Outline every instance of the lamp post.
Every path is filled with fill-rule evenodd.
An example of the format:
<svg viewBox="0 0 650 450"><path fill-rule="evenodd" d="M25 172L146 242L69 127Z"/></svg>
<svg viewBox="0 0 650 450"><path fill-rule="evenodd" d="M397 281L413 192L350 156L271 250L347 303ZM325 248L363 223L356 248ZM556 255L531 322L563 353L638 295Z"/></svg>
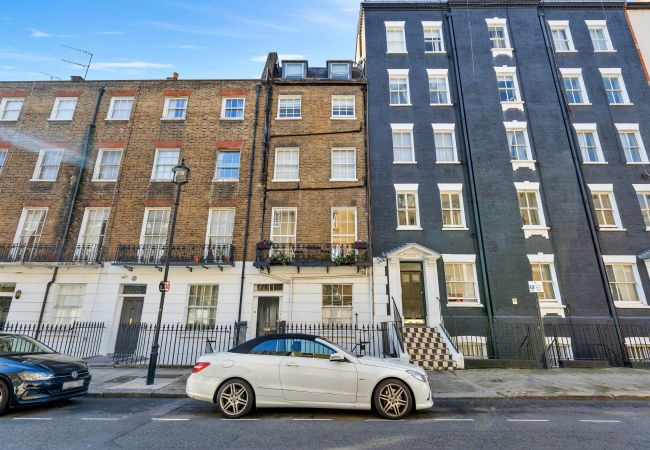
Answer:
<svg viewBox="0 0 650 450"><path fill-rule="evenodd" d="M176 192L173 215L167 248L165 255L165 262L163 282L160 285L161 296L160 298L157 321L148 369L146 385L152 385L154 382L158 356L159 342L159 334L161 325L164 302L167 286L168 276L176 223L182 185L186 184L189 180L190 169L185 165L184 160L172 169L173 175L173 182L176 186Z"/></svg>

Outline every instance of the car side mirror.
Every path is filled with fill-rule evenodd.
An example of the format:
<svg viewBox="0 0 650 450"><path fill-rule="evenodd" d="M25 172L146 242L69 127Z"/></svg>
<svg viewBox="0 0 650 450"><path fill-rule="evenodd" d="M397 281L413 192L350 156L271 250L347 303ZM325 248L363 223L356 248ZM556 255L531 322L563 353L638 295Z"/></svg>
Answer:
<svg viewBox="0 0 650 450"><path fill-rule="evenodd" d="M335 353L331 355L330 356L330 361L335 362L343 362L346 360L344 355L343 355L339 353Z"/></svg>

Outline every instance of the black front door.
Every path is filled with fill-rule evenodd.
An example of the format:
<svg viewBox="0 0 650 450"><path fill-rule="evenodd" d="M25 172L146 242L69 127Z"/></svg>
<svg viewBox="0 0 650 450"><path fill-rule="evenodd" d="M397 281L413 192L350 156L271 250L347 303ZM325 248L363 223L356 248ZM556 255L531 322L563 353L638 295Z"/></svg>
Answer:
<svg viewBox="0 0 650 450"><path fill-rule="evenodd" d="M263 336L269 334L277 333L277 327L279 303L279 297L258 297L257 319L256 336Z"/></svg>
<svg viewBox="0 0 650 450"><path fill-rule="evenodd" d="M115 354L124 357L132 356L137 347L141 324L140 323L142 313L144 297L124 297L119 325L119 329L116 343Z"/></svg>
<svg viewBox="0 0 650 450"><path fill-rule="evenodd" d="M425 314L426 316L424 289L422 267L422 263L401 263L400 267L400 271L402 294L402 304L404 321L408 323L425 323Z"/></svg>

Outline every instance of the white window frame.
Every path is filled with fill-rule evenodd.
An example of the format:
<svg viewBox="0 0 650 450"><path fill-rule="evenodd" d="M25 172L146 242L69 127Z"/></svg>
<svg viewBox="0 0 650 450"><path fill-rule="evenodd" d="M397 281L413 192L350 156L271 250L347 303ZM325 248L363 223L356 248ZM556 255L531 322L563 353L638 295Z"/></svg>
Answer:
<svg viewBox="0 0 650 450"><path fill-rule="evenodd" d="M215 165L215 169L213 181L216 182L239 182L241 175L241 148L221 148L216 150ZM234 177L223 178L218 176L220 167L219 166L219 155L222 153L238 153L239 157L238 176Z"/></svg>
<svg viewBox="0 0 650 450"><path fill-rule="evenodd" d="M7 163L7 161L9 154L9 150L7 149L0 149L0 174L2 174L2 172Z"/></svg>
<svg viewBox="0 0 650 450"><path fill-rule="evenodd" d="M425 47L425 54L442 54L446 53L445 44L444 34L443 30L442 21L422 21L423 35L425 44L426 46L427 31L435 30L440 32L440 44L441 50L427 51Z"/></svg>
<svg viewBox="0 0 650 450"><path fill-rule="evenodd" d="M643 165L649 163L648 157L641 134L640 133L640 128L638 123L614 123L617 130L619 141L624 151L623 143L621 137L620 133L634 133L636 136L638 146L639 144L639 149L641 160L642 161L638 162L628 161L626 154L625 156L627 165Z"/></svg>
<svg viewBox="0 0 650 450"><path fill-rule="evenodd" d="M16 232L14 237L13 244L21 244L21 238L27 217L28 212L34 210L43 211L43 226L35 237L33 244L36 245L40 242L40 239L47 220L47 215L49 211L49 207L23 207L16 230Z"/></svg>
<svg viewBox="0 0 650 450"><path fill-rule="evenodd" d="M514 185L518 195L523 192L534 192L537 205L537 211L540 224L538 225L522 225L522 229L525 237L527 239L533 236L540 236L549 239L549 233L550 227L548 227L546 222L543 204L540 191L540 182L533 182L525 181L523 182L515 182Z"/></svg>
<svg viewBox="0 0 650 450"><path fill-rule="evenodd" d="M155 151L154 159L151 173L150 182L173 182L173 171L171 178L156 178L157 172L159 153L162 151L177 151L178 153L177 162L173 165L175 166L179 163L181 158L180 154L181 148L156 148Z"/></svg>
<svg viewBox="0 0 650 450"><path fill-rule="evenodd" d="M433 123L432 126L434 137L434 149L436 152L436 164L461 164L458 156L458 150L455 132L455 123L444 124L442 123ZM435 147L435 134L450 134L452 138L452 142L454 154L454 159L451 161L439 161L438 156L437 150Z"/></svg>
<svg viewBox="0 0 650 450"><path fill-rule="evenodd" d="M279 95L278 98L277 111L277 115L276 120L302 120L302 95ZM298 100L299 104L300 111L300 115L297 117L281 117L281 102L284 100Z"/></svg>
<svg viewBox="0 0 650 450"><path fill-rule="evenodd" d="M637 196L642 195L646 196L650 195L650 184L633 184L633 187ZM643 206L639 202L639 207L641 212L643 216L644 222L646 225L646 231L650 231L650 221L646 223L645 214ZM648 213L650 216L650 200L644 200L647 204L648 209Z"/></svg>
<svg viewBox="0 0 650 450"><path fill-rule="evenodd" d="M220 119L224 120L235 121L243 121L245 115L246 97L224 97L222 100L222 105L221 110ZM226 104L228 100L242 100L242 105L241 109L242 113L242 117L226 117L225 112L226 114Z"/></svg>
<svg viewBox="0 0 650 450"><path fill-rule="evenodd" d="M429 85L429 100L430 106L452 106L451 95L448 76L448 69L426 69L428 77ZM431 96L430 83L431 79L441 79L444 78L445 84L447 103L431 103Z"/></svg>
<svg viewBox="0 0 650 450"><path fill-rule="evenodd" d="M186 119L189 102L189 97L185 96L181 96L177 97L165 97L164 105L161 120L166 121L182 121ZM170 105L171 101L175 101L176 100L185 100L185 108L183 109L183 113L182 117L169 117L170 109Z"/></svg>
<svg viewBox="0 0 650 450"><path fill-rule="evenodd" d="M306 78L307 70L306 63L303 61L283 61L282 64L282 77L284 78L295 79ZM286 69L292 65L300 65L301 67L301 76L293 76L287 77Z"/></svg>
<svg viewBox="0 0 650 450"><path fill-rule="evenodd" d="M385 33L386 41L386 54L406 54L408 53L407 49L405 31L405 21L385 21L386 35ZM388 31L401 31L403 47L403 49L398 51L393 51L389 48L388 37Z"/></svg>
<svg viewBox="0 0 650 450"><path fill-rule="evenodd" d="M590 36L593 48L594 48L594 53L607 53L616 52L613 46L611 38L609 34L607 25L606 20L585 20ZM607 48L604 50L596 50L591 32L593 30L602 30L605 39L605 43Z"/></svg>
<svg viewBox="0 0 650 450"><path fill-rule="evenodd" d="M236 209L231 207L212 207L208 209L208 216L206 232L205 239L205 246L211 245L232 244L234 235L234 231L236 214ZM233 220L233 225L229 241L231 241L226 243L210 242L210 238L211 236L210 232L213 220L213 213L219 211L232 212Z"/></svg>
<svg viewBox="0 0 650 450"><path fill-rule="evenodd" d="M117 182L120 174L121 165L124 154L124 148L98 148L98 153L93 172L93 175L91 181L94 182ZM101 167L101 163L104 152L108 152L114 151L118 151L122 154L120 156L120 161L117 172L117 177L113 179L100 179L99 176Z"/></svg>
<svg viewBox="0 0 650 450"><path fill-rule="evenodd" d="M334 243L334 214L336 210L341 211L345 210L354 212L354 234L352 237L352 243L358 240L358 226L357 207L349 207L343 206L339 207L335 206L331 207L330 218L330 240L331 244L336 245L341 245ZM346 234L340 234L339 237L348 236L352 235Z"/></svg>
<svg viewBox="0 0 650 450"><path fill-rule="evenodd" d="M48 121L71 121L74 119L74 115L76 111L76 107L78 102L78 97L56 97L53 106L50 117L49 117ZM59 111L60 103L63 101L70 101L75 100L75 106L72 112L72 116L68 119L69 118L58 118L56 117Z"/></svg>
<svg viewBox="0 0 650 450"><path fill-rule="evenodd" d="M614 193L613 184L588 184L591 194L608 194L612 208L612 212L615 224L614 226L605 226L595 223L600 231L628 231L623 226L617 205ZM595 206L592 199L592 206L595 211Z"/></svg>
<svg viewBox="0 0 650 450"><path fill-rule="evenodd" d="M512 47L509 35L507 24L507 19L503 18L493 17L495 18L485 18L488 29L488 37L490 41L489 34L489 27L501 27L504 33L505 47L503 48L491 48L491 52L493 57L502 56L507 56L512 57L514 49Z"/></svg>
<svg viewBox="0 0 650 450"><path fill-rule="evenodd" d="M550 20L547 22L551 32L551 39L555 53L576 53L577 51L575 47L571 32L569 20ZM558 50L556 46L555 40L552 32L556 29L564 29L566 32L568 50Z"/></svg>
<svg viewBox="0 0 650 450"><path fill-rule="evenodd" d="M563 306L554 260L554 254L545 254L541 252L536 254L528 254L527 257L530 264L548 264L550 269L551 278L553 285L554 299L547 299L539 301L540 307L549 306ZM532 267L530 267L531 273L531 279L532 277Z"/></svg>
<svg viewBox="0 0 650 450"><path fill-rule="evenodd" d="M14 122L19 120L22 109L24 105L25 99L24 97L5 97L0 99L0 121L7 122ZM20 101L21 105L18 111L18 115L15 119L5 118L3 117L7 110L7 104L10 102L17 102Z"/></svg>
<svg viewBox="0 0 650 450"><path fill-rule="evenodd" d="M443 223L442 230L447 231L459 231L467 230L464 201L463 194L463 183L438 183L440 207L442 223ZM442 204L442 194L458 194L460 205L460 214L461 224L450 226L444 224L444 218Z"/></svg>
<svg viewBox="0 0 650 450"><path fill-rule="evenodd" d="M622 68L599 68L599 72L600 72L603 79L603 85L604 87L605 78L618 78L620 86L623 103L609 103L609 98L607 103L611 106L632 106L633 104L630 99L622 73Z"/></svg>
<svg viewBox="0 0 650 450"><path fill-rule="evenodd" d="M353 316L354 294L354 284L350 283L334 283L330 282L321 284L321 314L322 322L326 324L347 324L351 323ZM334 286L349 287L350 294L344 294L341 288L341 305L325 304L325 286ZM350 297L350 305L344 304L343 298ZM332 312L336 312L336 318L332 317Z"/></svg>
<svg viewBox="0 0 650 450"><path fill-rule="evenodd" d="M350 62L342 61L328 61L328 78L333 79L350 79L352 76L352 66ZM339 76L334 76L335 74L332 68L337 65L345 65L347 68L347 74L345 77Z"/></svg>
<svg viewBox="0 0 650 450"><path fill-rule="evenodd" d="M418 184L394 184L395 196L396 216L395 216L397 225L395 229L399 231L404 230L422 230L420 219L420 212L418 190ZM413 194L415 199L416 217L416 225L399 225L398 208L398 194Z"/></svg>
<svg viewBox="0 0 650 450"><path fill-rule="evenodd" d="M356 120L356 95L332 95L331 100L331 120ZM352 100L353 110L353 114L350 116L334 115L334 106L335 100L343 100L347 101Z"/></svg>
<svg viewBox="0 0 650 450"><path fill-rule="evenodd" d="M110 121L129 121L131 116L134 102L134 96L119 96L117 97L111 97L110 103L106 118L105 120ZM129 118L114 118L113 116L115 109L115 101L131 101L131 107L129 110Z"/></svg>
<svg viewBox="0 0 650 450"><path fill-rule="evenodd" d="M516 109L524 112L524 105L525 103L522 98L516 71L516 67L508 66L504 66L498 67L494 67L497 84L497 92L503 111L506 111L510 109ZM505 101L501 101L498 86L498 78L501 76L511 76L513 80L513 84L516 100Z"/></svg>
<svg viewBox="0 0 650 450"><path fill-rule="evenodd" d="M551 353L550 356L551 367L556 368L560 367L560 361L570 361L574 360L574 354L572 348L572 337L554 336L547 336L545 339L547 347Z"/></svg>
<svg viewBox="0 0 650 450"><path fill-rule="evenodd" d="M650 308L647 301L641 280L638 268L637 259L636 255L602 255L604 266L610 265L623 264L632 266L632 271L639 299L639 303L632 301L624 301L620 302L614 301L614 305L618 308ZM609 279L608 282L612 282Z"/></svg>
<svg viewBox="0 0 650 450"><path fill-rule="evenodd" d="M389 81L389 106L404 107L412 106L411 102L410 91L409 69L388 69ZM392 78L406 78L406 103L392 103L390 98L391 96L391 91L390 86Z"/></svg>
<svg viewBox="0 0 650 450"><path fill-rule="evenodd" d="M77 243L77 247L75 253L75 261L94 261L99 254L100 250L106 239L107 228L104 230L104 234L99 236L101 242L97 243L90 243L86 242L88 236L88 227L89 217L92 212L99 211L106 213L106 225L110 219L111 207L85 207ZM89 249L88 246L94 246Z"/></svg>
<svg viewBox="0 0 650 450"><path fill-rule="evenodd" d="M511 157L510 161L514 171L520 168L527 168L533 171L536 171L536 161L532 156L532 150L526 121L509 121L503 123L506 133L507 147L508 155ZM507 133L518 131L523 133L526 149L526 159L524 160L512 159L512 156L510 152L510 141Z"/></svg>
<svg viewBox="0 0 650 450"><path fill-rule="evenodd" d="M445 287L445 293L447 297L447 307L482 307L481 298L481 293L479 288L475 254L442 254L443 266L443 273L444 271L444 265L448 263L451 264L471 264L472 266L474 280L474 289L476 296L475 301L467 301L449 302L448 294L446 291L446 275L444 279Z"/></svg>
<svg viewBox="0 0 650 450"><path fill-rule="evenodd" d="M563 79L563 91L567 99L567 102L570 106L590 106L591 104L583 77L581 68L561 68L559 69ZM580 90L583 101L582 103L572 103L568 101L569 100L564 83L564 78L576 78L580 85Z"/></svg>
<svg viewBox="0 0 650 450"><path fill-rule="evenodd" d="M293 211L295 219L294 228L294 235L282 235L283 237L287 237L293 240L291 243L295 243L297 239L298 223L298 214L297 216L298 211L296 207L272 207L271 222L269 229L270 241L275 242L276 237L273 233L274 226L273 224L276 212L287 211Z"/></svg>
<svg viewBox="0 0 650 450"><path fill-rule="evenodd" d="M65 156L65 150L62 148L45 148L40 150L34 170L30 181L39 182L48 182L52 183L57 181L63 161L63 157ZM45 152L61 152L61 159L58 164L57 169L56 176L52 179L42 179L39 177L43 162Z"/></svg>
<svg viewBox="0 0 650 450"><path fill-rule="evenodd" d="M391 144L393 147L393 133L398 132L402 133L406 132L410 133L411 139L411 161L396 161L395 156L394 147L393 150L393 164L416 164L415 155L415 150L414 135L413 130L414 124L401 124L391 123Z"/></svg>
<svg viewBox="0 0 650 450"><path fill-rule="evenodd" d="M356 148L352 147L333 147L331 150L331 176L330 181L358 181L357 174ZM354 156L354 178L349 178L335 177L334 170L334 154L338 151L352 151Z"/></svg>
<svg viewBox="0 0 650 450"><path fill-rule="evenodd" d="M57 298L52 308L52 323L59 325L70 325L76 322L80 322L81 320L83 308L85 301L86 292L87 288L87 284L83 283L63 283L57 286ZM77 306L64 306L59 304L62 294L63 287L74 286L78 288L83 287L82 293L78 295L81 299L81 304ZM61 317L59 317L59 311L65 311L69 313Z"/></svg>
<svg viewBox="0 0 650 450"><path fill-rule="evenodd" d="M604 165L608 163L605 160L597 129L597 123L573 123L580 149L582 164L587 165ZM585 153L580 145L580 134L592 133L594 139L595 149L597 157L597 161L588 161Z"/></svg>
<svg viewBox="0 0 650 450"><path fill-rule="evenodd" d="M208 318L208 326L210 327L215 326L218 315L220 284L216 283L187 283L187 293L186 295L187 301L185 305L183 325L184 323L188 329L193 327L198 328L205 327L207 326L195 317L194 316L195 321L191 324L189 323L190 315L190 311L201 310L210 310L213 316ZM207 305L201 303L190 306L190 303L192 288L198 289L210 287L213 293L216 291L216 296L215 303ZM197 295L198 300L203 297Z"/></svg>
<svg viewBox="0 0 650 450"><path fill-rule="evenodd" d="M300 182L300 147L276 147L274 154L274 173L273 177L272 182ZM291 152L292 154L297 153L297 159L296 163L297 169L297 178L278 178L278 153L282 153L284 152Z"/></svg>
<svg viewBox="0 0 650 450"><path fill-rule="evenodd" d="M169 236L170 228L171 214L172 212L170 207L145 207L139 240L139 246L145 246L144 241L149 214L153 211L168 211L168 217L167 228L164 242L157 245L163 246L167 246ZM151 248L146 251L151 252ZM145 244L148 245L152 244Z"/></svg>

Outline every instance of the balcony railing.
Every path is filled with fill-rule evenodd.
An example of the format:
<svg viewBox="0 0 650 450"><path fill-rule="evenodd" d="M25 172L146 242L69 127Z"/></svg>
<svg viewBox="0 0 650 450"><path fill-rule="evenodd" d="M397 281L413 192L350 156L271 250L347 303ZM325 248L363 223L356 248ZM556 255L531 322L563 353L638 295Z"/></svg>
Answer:
<svg viewBox="0 0 650 450"><path fill-rule="evenodd" d="M61 256L61 262L72 263L84 263L88 264L97 263L103 261L104 255L104 247L99 244L84 244L82 245L76 245L65 251Z"/></svg>
<svg viewBox="0 0 650 450"><path fill-rule="evenodd" d="M264 241L257 244L255 267L265 267L273 265L318 266L367 266L372 265L367 243L363 242L348 244L314 243L308 244L279 243Z"/></svg>
<svg viewBox="0 0 650 450"><path fill-rule="evenodd" d="M170 265L182 265L186 266L201 265L234 265L234 247L230 244L213 244L209 245L197 244L174 244L172 247ZM126 245L122 244L118 246L115 263L122 265L160 265L164 264L167 250L167 245L144 244L134 245Z"/></svg>
<svg viewBox="0 0 650 450"><path fill-rule="evenodd" d="M16 243L10 244L0 244L0 262L56 262L57 256L58 246L51 244L38 244L28 243L26 244Z"/></svg>

